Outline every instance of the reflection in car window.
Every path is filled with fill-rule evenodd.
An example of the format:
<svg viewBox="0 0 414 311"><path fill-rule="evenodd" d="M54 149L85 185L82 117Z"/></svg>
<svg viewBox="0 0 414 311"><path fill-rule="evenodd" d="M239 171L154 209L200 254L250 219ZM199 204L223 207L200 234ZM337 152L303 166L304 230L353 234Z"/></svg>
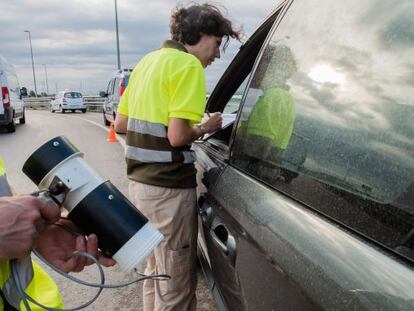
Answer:
<svg viewBox="0 0 414 311"><path fill-rule="evenodd" d="M308 2L294 2L268 44L252 80L240 118L233 150L234 164L271 185L356 230L394 249L414 249L414 233L407 241L407 236L414 227L414 96L412 87L414 72L414 42L412 32L414 25L414 3L410 0L403 0L404 5L395 6L392 1L372 0L362 8L357 0L343 2L323 0ZM318 14L309 14L315 7L324 7Z"/></svg>

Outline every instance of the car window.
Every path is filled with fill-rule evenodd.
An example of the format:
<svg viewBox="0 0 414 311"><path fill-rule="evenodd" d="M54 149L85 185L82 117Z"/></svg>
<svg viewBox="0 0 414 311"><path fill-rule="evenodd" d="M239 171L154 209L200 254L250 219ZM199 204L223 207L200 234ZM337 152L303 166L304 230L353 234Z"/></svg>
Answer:
<svg viewBox="0 0 414 311"><path fill-rule="evenodd" d="M16 93L17 96L20 95L20 91L19 82L16 74L15 74L11 72L9 75L8 80L9 87L9 91Z"/></svg>
<svg viewBox="0 0 414 311"><path fill-rule="evenodd" d="M120 84L120 78L118 77L114 79L114 90L113 94L116 96L120 95L119 94Z"/></svg>
<svg viewBox="0 0 414 311"><path fill-rule="evenodd" d="M109 95L110 95L114 94L113 90L114 88L114 79L111 79L108 84L107 87L107 91L105 92Z"/></svg>
<svg viewBox="0 0 414 311"><path fill-rule="evenodd" d="M82 97L81 93L75 92L68 92L64 94L64 97L67 98L80 98Z"/></svg>
<svg viewBox="0 0 414 311"><path fill-rule="evenodd" d="M362 8L357 0L339 1L317 0L309 2L294 2L266 46L249 88L237 128L231 163L266 183L366 236L414 259L414 106L412 84L414 73L414 42L411 29L414 29L414 2L406 0L396 6L389 0L370 0ZM316 6L324 9L311 14Z"/></svg>
<svg viewBox="0 0 414 311"><path fill-rule="evenodd" d="M127 87L129 82L130 74L125 74L124 77L123 83L124 83L123 87L125 88Z"/></svg>
<svg viewBox="0 0 414 311"><path fill-rule="evenodd" d="M246 85L250 75L248 75L239 87L235 93L227 103L224 108L223 113L226 114L236 114L238 111L241 104L243 92L245 91Z"/></svg>

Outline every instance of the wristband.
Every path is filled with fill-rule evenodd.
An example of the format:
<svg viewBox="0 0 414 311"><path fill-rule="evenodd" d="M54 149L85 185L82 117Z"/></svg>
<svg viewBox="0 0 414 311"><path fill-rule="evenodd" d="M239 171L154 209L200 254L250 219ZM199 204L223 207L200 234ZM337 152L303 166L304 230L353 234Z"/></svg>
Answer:
<svg viewBox="0 0 414 311"><path fill-rule="evenodd" d="M200 136L203 136L206 132L207 134L207 132L203 124L196 124L195 126L199 129L201 134Z"/></svg>

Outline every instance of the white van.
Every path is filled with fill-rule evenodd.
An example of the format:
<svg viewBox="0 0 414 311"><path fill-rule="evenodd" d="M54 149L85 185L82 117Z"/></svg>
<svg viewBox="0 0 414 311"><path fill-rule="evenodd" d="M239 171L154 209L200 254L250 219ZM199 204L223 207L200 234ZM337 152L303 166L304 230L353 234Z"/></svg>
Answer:
<svg viewBox="0 0 414 311"><path fill-rule="evenodd" d="M15 121L19 120L20 125L25 123L25 113L24 104L22 97L19 81L17 75L13 66L9 63L0 54L0 86L1 90L0 113L0 126L5 126L9 132L14 132L16 125Z"/></svg>

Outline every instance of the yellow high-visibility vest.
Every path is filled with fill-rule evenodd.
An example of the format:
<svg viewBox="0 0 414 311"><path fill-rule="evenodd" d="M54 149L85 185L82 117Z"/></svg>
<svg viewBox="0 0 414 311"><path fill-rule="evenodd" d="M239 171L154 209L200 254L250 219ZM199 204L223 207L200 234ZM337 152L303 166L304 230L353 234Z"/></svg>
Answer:
<svg viewBox="0 0 414 311"><path fill-rule="evenodd" d="M59 293L57 286L50 276L34 261L29 257L18 260L17 267L20 278L24 289L27 294L40 303L51 308L63 308L62 299ZM0 288L9 305L18 310L26 310L23 302L11 277L9 260L0 260ZM11 195L9 186L6 177L4 163L0 157L0 196ZM45 310L30 302L28 303L33 311ZM3 311L5 303L1 297L0 300L0 311Z"/></svg>
<svg viewBox="0 0 414 311"><path fill-rule="evenodd" d="M122 115L128 117L128 125L126 137L126 154L128 178L141 183L163 187L176 188L191 188L196 187L196 171L194 167L195 155L189 146L182 146L178 148L171 146L168 137L168 127L171 117L186 120L190 126L200 122L204 113L206 102L206 89L204 71L202 64L196 56L189 54L183 45L177 42L169 40L164 43L162 48L146 55L136 66L131 75L126 89L122 96L117 111Z"/></svg>

